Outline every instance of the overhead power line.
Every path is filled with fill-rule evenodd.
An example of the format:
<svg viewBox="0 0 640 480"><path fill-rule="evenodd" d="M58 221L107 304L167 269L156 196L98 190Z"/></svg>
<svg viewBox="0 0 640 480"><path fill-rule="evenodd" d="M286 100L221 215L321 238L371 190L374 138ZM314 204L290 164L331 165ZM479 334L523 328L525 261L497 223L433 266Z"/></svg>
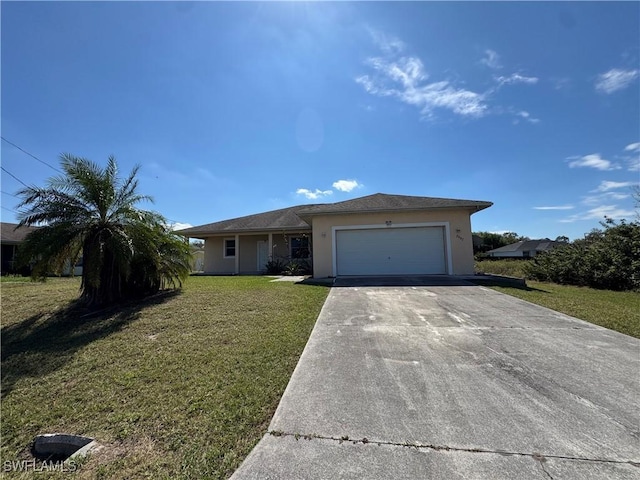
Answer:
<svg viewBox="0 0 640 480"><path fill-rule="evenodd" d="M34 155L25 150L19 146L3 137L0 137L2 140L16 148L39 162L47 166L60 173L64 173L62 171L48 163L40 159Z"/></svg>
<svg viewBox="0 0 640 480"><path fill-rule="evenodd" d="M17 177L10 172L6 170L3 166L0 166L0 169L12 177L20 183L26 187L29 188L29 186Z"/></svg>
<svg viewBox="0 0 640 480"><path fill-rule="evenodd" d="M0 192L0 193L11 196L15 198L19 198L19 197L13 194L7 192L1 191Z"/></svg>

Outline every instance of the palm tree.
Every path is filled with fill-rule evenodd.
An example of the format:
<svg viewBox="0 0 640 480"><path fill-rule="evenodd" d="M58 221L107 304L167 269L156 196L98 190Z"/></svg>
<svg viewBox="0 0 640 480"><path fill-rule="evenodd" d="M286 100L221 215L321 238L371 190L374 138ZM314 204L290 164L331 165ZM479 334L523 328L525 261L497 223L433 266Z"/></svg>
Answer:
<svg viewBox="0 0 640 480"><path fill-rule="evenodd" d="M104 169L92 161L63 153L60 160L64 175L48 179L46 188L28 187L18 192L22 199L20 204L19 225L45 224L28 235L21 248L21 258L32 265L32 276L36 278L60 272L65 264L73 266L82 254L83 260L81 299L91 306L100 306L135 296L149 295L167 286L180 286L190 271L189 265L190 255L187 243L168 229L165 218L158 214L135 207L142 201L152 201L150 197L137 193L138 181L136 177L139 167L135 167L126 179L119 178L116 159L112 155Z"/></svg>

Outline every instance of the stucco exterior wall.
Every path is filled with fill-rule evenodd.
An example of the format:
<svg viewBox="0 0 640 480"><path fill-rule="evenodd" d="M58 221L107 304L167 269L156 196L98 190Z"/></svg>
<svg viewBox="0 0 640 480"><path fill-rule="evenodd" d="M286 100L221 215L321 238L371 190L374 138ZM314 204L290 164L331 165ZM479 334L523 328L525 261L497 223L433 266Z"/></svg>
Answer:
<svg viewBox="0 0 640 480"><path fill-rule="evenodd" d="M266 241L268 240L268 235L256 235L244 236L242 234L239 238L240 249L235 253L240 255L239 260L239 273L254 273L259 272L257 261L257 243L259 240Z"/></svg>
<svg viewBox="0 0 640 480"><path fill-rule="evenodd" d="M223 258L223 239L228 238L234 238L233 234L226 236L221 236L209 237L205 239L205 243L204 252L205 250L204 269L205 273L228 274L233 274L235 271L235 258Z"/></svg>
<svg viewBox="0 0 640 480"><path fill-rule="evenodd" d="M223 240L227 238L235 238L235 234L218 235L205 238L204 257L204 272L210 274L254 274L259 272L257 263L258 261L258 241L263 241L268 242L269 236L267 232L262 234L240 234L235 254L239 256L238 263L239 269L236 273L236 258L224 258L223 245ZM287 259L290 254L288 245L282 233L272 233L272 250L268 256L278 258ZM304 232L287 234L289 236L297 236ZM305 232L309 234L312 232Z"/></svg>
<svg viewBox="0 0 640 480"><path fill-rule="evenodd" d="M448 274L459 275L473 274L474 270L473 247L469 210L451 209L438 210L417 212L364 213L358 214L320 215L312 218L312 233L314 265L314 277L321 278L334 276L333 259L334 227L357 225L371 225L389 228L403 224L444 223L448 225L450 243L444 247L451 252L452 264L452 270ZM387 222L391 222L391 226L387 227Z"/></svg>

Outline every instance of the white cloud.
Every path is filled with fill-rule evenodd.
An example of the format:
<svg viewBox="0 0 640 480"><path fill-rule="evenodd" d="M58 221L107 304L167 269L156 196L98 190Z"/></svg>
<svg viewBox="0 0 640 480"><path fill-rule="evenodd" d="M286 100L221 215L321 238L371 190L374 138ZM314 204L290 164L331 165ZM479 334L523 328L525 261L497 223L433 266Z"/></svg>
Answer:
<svg viewBox="0 0 640 480"><path fill-rule="evenodd" d="M620 166L609 161L601 157L599 153L595 153L579 157L568 157L568 160L572 161L568 164L570 168L579 168L586 167L604 171L619 169Z"/></svg>
<svg viewBox="0 0 640 480"><path fill-rule="evenodd" d="M547 206L533 207L534 209L539 210L570 210L576 208L572 205L563 205L559 206Z"/></svg>
<svg viewBox="0 0 640 480"><path fill-rule="evenodd" d="M516 113L516 115L531 123L535 124L540 122L540 120L531 116L529 112L525 111L521 111Z"/></svg>
<svg viewBox="0 0 640 480"><path fill-rule="evenodd" d="M372 28L368 28L369 32L372 37L374 42L384 53L389 54L398 53L402 52L405 48L405 44L399 39L395 37L391 36Z"/></svg>
<svg viewBox="0 0 640 480"><path fill-rule="evenodd" d="M189 223L176 222L174 223L169 224L169 229L173 231L180 230L193 227L193 225Z"/></svg>
<svg viewBox="0 0 640 480"><path fill-rule="evenodd" d="M494 69L498 69L502 68L499 55L494 50L488 49L484 51L485 55L480 61L480 63L485 65L490 68Z"/></svg>
<svg viewBox="0 0 640 480"><path fill-rule="evenodd" d="M626 194L613 191L608 191L595 195L591 195L583 197L582 202L585 205L593 206L602 204L603 202L607 202L615 200L622 200L630 197L630 194Z"/></svg>
<svg viewBox="0 0 640 480"><path fill-rule="evenodd" d="M627 151L640 153L640 142L636 142L638 143L633 143L626 146L624 150Z"/></svg>
<svg viewBox="0 0 640 480"><path fill-rule="evenodd" d="M632 70L612 69L606 72L597 76L597 80L594 88L601 93L610 94L627 87L636 79L640 76L640 70Z"/></svg>
<svg viewBox="0 0 640 480"><path fill-rule="evenodd" d="M337 190L344 192L350 192L356 188L363 187L357 180L338 180L331 185Z"/></svg>
<svg viewBox="0 0 640 480"><path fill-rule="evenodd" d="M606 216L613 219L619 219L631 217L635 215L635 212L632 210L627 210L620 208L616 205L602 205L592 209L587 212L587 214L582 218L589 219L598 219L602 218Z"/></svg>
<svg viewBox="0 0 640 480"><path fill-rule="evenodd" d="M629 181L625 182L606 181L602 181L594 192L606 192L610 190L618 189L633 186L638 184L638 182Z"/></svg>
<svg viewBox="0 0 640 480"><path fill-rule="evenodd" d="M403 57L393 60L379 57L369 58L366 63L378 73L374 77L364 75L354 79L370 94L380 96L391 96L397 98L404 103L420 108L422 114L428 116L437 108L447 109L462 116L481 117L486 113L487 107L483 95L467 90L454 87L447 81L424 83L429 76L426 72L420 59L416 57Z"/></svg>
<svg viewBox="0 0 640 480"><path fill-rule="evenodd" d="M581 220L602 220L605 216L612 219L623 219L633 217L636 213L631 210L626 210L615 205L601 205L580 214L573 215L559 221L563 223L572 223Z"/></svg>
<svg viewBox="0 0 640 480"><path fill-rule="evenodd" d="M630 158L627 160L628 164L628 170L632 172L640 172L640 156L639 156L635 158Z"/></svg>
<svg viewBox="0 0 640 480"><path fill-rule="evenodd" d="M640 142L628 144L623 150L630 153L630 155L628 154L623 155L622 158L627 163L627 167L629 171L634 172L640 172Z"/></svg>
<svg viewBox="0 0 640 480"><path fill-rule="evenodd" d="M321 197L326 196L333 194L333 190L324 190L324 191L317 189L314 192L308 189L300 188L295 193L299 195L304 195L308 199L317 199Z"/></svg>
<svg viewBox="0 0 640 480"><path fill-rule="evenodd" d="M495 80L501 85L509 85L522 83L531 85L537 83L539 79L536 77L529 77L520 75L520 74L515 73L509 76L503 76L495 77Z"/></svg>
<svg viewBox="0 0 640 480"><path fill-rule="evenodd" d="M549 79L553 83L554 89L558 90L567 89L571 87L571 79L566 77L553 77Z"/></svg>
<svg viewBox="0 0 640 480"><path fill-rule="evenodd" d="M207 169L199 167L195 169L196 176L200 179L209 180L216 180L217 178L212 172Z"/></svg>

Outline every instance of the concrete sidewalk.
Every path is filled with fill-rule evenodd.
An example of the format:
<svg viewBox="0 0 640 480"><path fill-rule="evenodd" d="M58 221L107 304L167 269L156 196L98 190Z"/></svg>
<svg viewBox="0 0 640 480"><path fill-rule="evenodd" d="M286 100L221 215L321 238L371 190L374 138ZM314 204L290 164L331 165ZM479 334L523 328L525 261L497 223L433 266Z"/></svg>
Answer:
<svg viewBox="0 0 640 480"><path fill-rule="evenodd" d="M515 478L566 479L640 479L639 403L640 341L482 287L462 284L450 286L345 287L332 289L266 435L239 468L232 479L347 478L511 479Z"/></svg>

